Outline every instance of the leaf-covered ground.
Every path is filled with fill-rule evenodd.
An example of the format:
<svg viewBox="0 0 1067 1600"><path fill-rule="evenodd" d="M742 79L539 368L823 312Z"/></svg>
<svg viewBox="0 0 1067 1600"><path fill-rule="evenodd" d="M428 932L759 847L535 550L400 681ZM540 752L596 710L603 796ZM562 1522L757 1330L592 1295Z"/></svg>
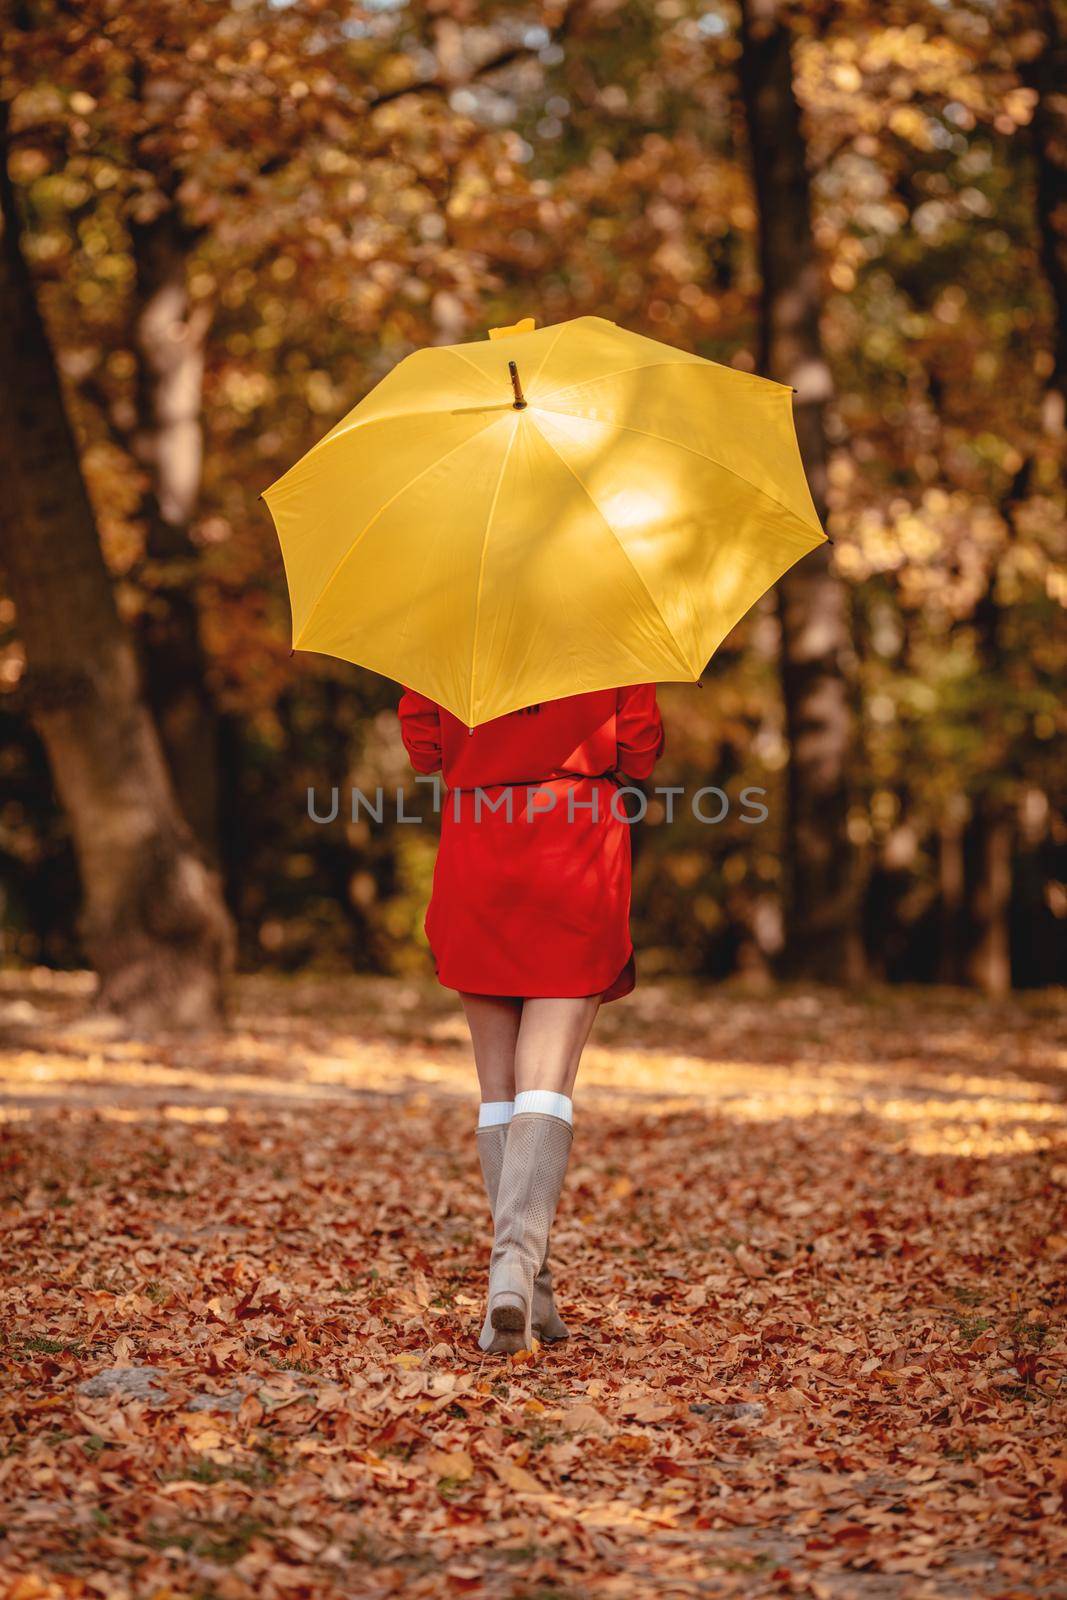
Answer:
<svg viewBox="0 0 1067 1600"><path fill-rule="evenodd" d="M994 1007L969 995L917 991L849 999L797 992L762 997L652 985L603 1013L578 1088L575 1150L555 1237L561 1303L574 1335L568 1344L501 1363L475 1348L488 1233L473 1140L474 1079L461 1022L447 994L409 982L244 980L234 1032L200 1041L112 1042L78 1021L85 981L42 976L3 980L3 1415L1 1592L13 1597L127 1596L157 1600L463 1594L554 1600L594 1596L1002 1597L1062 1593L1067 1465L1062 1398L1067 1129L1065 1003L1044 996Z"/></svg>

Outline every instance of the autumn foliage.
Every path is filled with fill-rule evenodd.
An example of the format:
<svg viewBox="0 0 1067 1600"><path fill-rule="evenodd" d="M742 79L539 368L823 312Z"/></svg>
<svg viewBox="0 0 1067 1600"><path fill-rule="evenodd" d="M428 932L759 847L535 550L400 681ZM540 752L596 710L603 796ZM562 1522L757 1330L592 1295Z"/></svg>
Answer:
<svg viewBox="0 0 1067 1600"><path fill-rule="evenodd" d="M307 788L405 782L387 683L318 658L289 656L288 605L274 538L257 494L414 346L480 337L494 324L596 313L743 369L767 366L798 388L798 416L835 547L825 579L782 605L761 605L715 657L705 693L666 696L672 781L767 788L767 828L647 830L636 882L637 931L651 967L708 976L778 973L822 952L820 976L1041 986L1063 973L1063 483L1067 299L1062 19L1055 4L709 4L704 0L539 0L520 6L466 0L131 3L35 1L13 8L4 42L9 166L29 270L60 371L107 567L144 666L145 688L183 814L220 870L245 966L411 971L433 849L431 831L309 821ZM1 858L8 960L83 961L72 837L38 742L47 684L28 657L13 603L0 601Z"/></svg>
<svg viewBox="0 0 1067 1600"><path fill-rule="evenodd" d="M1064 930L1065 407L1067 403L1067 146L1065 24L1056 0L107 0L22 0L5 9L0 86L0 1073L1 1600L299 1600L476 1594L499 1600L796 1595L821 1600L1006 1600L1062 1592L1066 1471L1062 1409L1065 1287ZM292 655L283 571L259 493L414 347L482 338L489 326L593 314L795 387L798 437L834 545L736 628L697 689L666 689L664 786L720 785L731 803L713 828L656 795L634 837L636 996L602 1012L578 1085L575 1150L552 1244L570 1342L499 1361L477 1350L490 1231L474 1150L474 1068L454 999L430 985L421 930L435 831L350 814L352 788L417 800L395 721L396 686L327 659ZM218 1021L234 951L240 968L231 1029ZM739 796L763 789L768 819L748 827Z"/></svg>

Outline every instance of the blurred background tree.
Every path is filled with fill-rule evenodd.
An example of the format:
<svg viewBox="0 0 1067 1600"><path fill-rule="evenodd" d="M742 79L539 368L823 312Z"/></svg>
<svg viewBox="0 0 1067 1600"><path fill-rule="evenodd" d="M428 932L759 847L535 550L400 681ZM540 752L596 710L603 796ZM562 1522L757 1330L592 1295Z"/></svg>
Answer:
<svg viewBox="0 0 1067 1600"><path fill-rule="evenodd" d="M414 346L482 337L490 324L596 313L716 359L794 383L800 436L835 545L807 561L735 630L695 690L664 690L670 741L662 783L721 786L733 804L714 828L656 799L636 841L635 922L646 971L974 982L991 992L1063 978L1067 908L1063 811L1065 251L1067 163L1061 9L1050 0L990 4L649 0L493 4L470 0L187 0L88 0L74 13L56 0L21 0L9 15L2 96L10 109L8 166L32 290L44 320L116 605L139 650L145 714L158 732L181 813L220 873L244 964L400 970L425 962L418 929L433 859L432 829L308 818L306 790L409 784L392 713L394 687L340 663L288 654L288 609L277 546L257 494ZM7 961L82 962L69 782L34 710L33 642L11 557L8 598L0 602L0 881ZM768 821L746 824L739 794L765 788ZM9 506L4 538L22 537Z"/></svg>

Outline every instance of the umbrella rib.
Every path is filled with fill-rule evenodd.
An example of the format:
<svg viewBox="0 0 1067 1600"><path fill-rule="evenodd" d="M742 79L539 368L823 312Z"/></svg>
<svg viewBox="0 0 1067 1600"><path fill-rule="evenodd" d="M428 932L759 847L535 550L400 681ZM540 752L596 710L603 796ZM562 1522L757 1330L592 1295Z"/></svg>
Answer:
<svg viewBox="0 0 1067 1600"><path fill-rule="evenodd" d="M474 701L481 602L483 583L487 553L493 519L505 472L518 431L518 427L514 427L504 454L488 510L482 543L475 600L468 712L472 719L475 713ZM469 721L469 727L474 725Z"/></svg>
<svg viewBox="0 0 1067 1600"><path fill-rule="evenodd" d="M389 422L404 418L425 416L434 418L440 414L440 406L432 405L421 411L401 410L388 412L368 418L353 417L347 426L338 425L339 430L328 435L314 444L302 459L306 460L318 451L344 438L357 428L366 428L382 422ZM446 353L454 355L486 381L487 386L492 392L496 392L487 376L474 364L452 347L439 347ZM510 402L501 402L501 409L505 405L510 406ZM480 408L471 407L462 409L473 411Z"/></svg>
<svg viewBox="0 0 1067 1600"><path fill-rule="evenodd" d="M825 540L826 536L820 524L815 530L803 521L796 512L767 491L718 459L678 440L611 419L582 418L586 420L603 422L607 426L640 435L692 454L736 478L787 516L798 522L812 532L817 531ZM582 413L549 407L538 401L538 408L559 416L581 417ZM800 537L794 533L793 538Z"/></svg>
<svg viewBox="0 0 1067 1600"><path fill-rule="evenodd" d="M598 374L590 378L582 379L548 393L544 398L552 399L577 389L612 380L636 371L645 371L667 367L700 365L719 366L720 364L707 362L702 358L694 356L685 357L685 352L679 352L683 359L677 360L666 360L638 363L632 366ZM754 376L746 374L737 374L741 376ZM732 373L735 369L725 368Z"/></svg>
<svg viewBox="0 0 1067 1600"><path fill-rule="evenodd" d="M335 429L314 443L305 454L264 492L265 499L302 465L318 453L346 438L357 429L364 430L382 424L417 418L438 418L442 413L440 405L432 404L421 410L402 409L389 411L370 417L355 416L350 413L337 424ZM486 405L451 409L450 414L454 415L471 413L490 408ZM493 410L510 407L510 402L501 402L499 407L493 406ZM358 410L361 400L353 410ZM373 391L363 399L369 399Z"/></svg>
<svg viewBox="0 0 1067 1600"><path fill-rule="evenodd" d="M487 374L466 356L462 355L459 349L455 347L440 347L445 351L460 360L480 377L491 391L495 393L495 388Z"/></svg>
<svg viewBox="0 0 1067 1600"><path fill-rule="evenodd" d="M574 468L559 451L549 437L538 426L538 433L564 467L570 472L622 553L645 591L667 634L674 646L682 663L695 680L700 674L692 667L673 630L667 621L660 606L629 552L596 502L591 492Z"/></svg>
<svg viewBox="0 0 1067 1600"><path fill-rule="evenodd" d="M532 386L540 376L563 334L574 323L566 321L560 324L555 337L548 347L537 368L527 380L526 387L529 394L532 390Z"/></svg>
<svg viewBox="0 0 1067 1600"><path fill-rule="evenodd" d="M399 488L384 502L349 544L320 590L302 629L303 633L341 569L349 559L366 534L397 499L406 492L424 476L474 440L481 437L482 433L502 419L496 418L437 457ZM294 647L301 648L299 641L294 640Z"/></svg>
<svg viewBox="0 0 1067 1600"><path fill-rule="evenodd" d="M384 413L378 416L363 418L356 417L345 425L344 417L337 426L337 430L329 433L314 443L301 458L264 491L265 499L271 494L304 464L321 451L345 438L356 429L366 429L381 423L393 422L411 415L422 415L431 413L413 413L400 411Z"/></svg>
<svg viewBox="0 0 1067 1600"><path fill-rule="evenodd" d="M571 324L565 322L560 324L555 337L551 342L536 370L531 377L526 380L526 388L529 393L530 386L540 374L559 341L562 335ZM478 374L495 394L496 390L491 378L476 364L467 357L456 347L442 347ZM510 407L511 401L503 403Z"/></svg>

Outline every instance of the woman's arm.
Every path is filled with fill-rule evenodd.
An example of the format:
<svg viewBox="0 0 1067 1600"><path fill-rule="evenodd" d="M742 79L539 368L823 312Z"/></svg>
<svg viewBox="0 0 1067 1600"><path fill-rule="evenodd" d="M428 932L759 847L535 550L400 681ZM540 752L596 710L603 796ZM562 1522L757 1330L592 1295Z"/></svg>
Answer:
<svg viewBox="0 0 1067 1600"><path fill-rule="evenodd" d="M441 769L442 758L440 708L431 700L412 690L406 688L397 707L403 741L413 767L420 773L429 774Z"/></svg>
<svg viewBox="0 0 1067 1600"><path fill-rule="evenodd" d="M650 776L664 745L663 725L657 703L655 685L641 684L618 689L617 693L616 732L619 768L627 776L641 780Z"/></svg>

